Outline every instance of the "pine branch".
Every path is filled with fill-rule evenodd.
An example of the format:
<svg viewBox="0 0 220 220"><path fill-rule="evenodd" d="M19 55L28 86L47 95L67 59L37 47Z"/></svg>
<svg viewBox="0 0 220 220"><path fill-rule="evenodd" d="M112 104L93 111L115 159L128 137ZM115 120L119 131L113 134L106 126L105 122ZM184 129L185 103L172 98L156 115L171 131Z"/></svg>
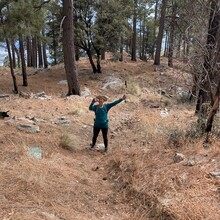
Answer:
<svg viewBox="0 0 220 220"><path fill-rule="evenodd" d="M33 7L37 10L35 11L39 11L42 7L44 5L50 2L50 0L46 0L48 1L43 1L40 5L36 6Z"/></svg>

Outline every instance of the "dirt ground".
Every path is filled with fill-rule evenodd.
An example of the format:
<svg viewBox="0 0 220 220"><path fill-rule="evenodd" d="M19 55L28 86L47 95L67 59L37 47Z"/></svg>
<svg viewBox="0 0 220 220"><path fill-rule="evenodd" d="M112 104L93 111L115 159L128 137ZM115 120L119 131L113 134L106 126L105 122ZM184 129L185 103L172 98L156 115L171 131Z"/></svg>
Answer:
<svg viewBox="0 0 220 220"><path fill-rule="evenodd" d="M77 63L77 67L82 95L66 97L67 85L61 81L66 79L64 68L62 64L43 70L28 69L28 87L22 87L22 78L20 69L15 71L20 92L27 93L27 97L12 93L13 87L9 69L2 67L0 71L0 96L6 95L0 98L0 111L9 111L10 118L0 119L0 219L7 220L118 220L160 219L169 220L173 219L184 220L216 220L220 219L220 153L218 135L212 135L210 146L204 147L203 143L204 139L196 136L195 125L197 118L194 113L195 104L184 102L184 94L178 95L179 90L187 93L191 83L191 75L183 71L181 64L176 65L174 69L167 68L164 59L160 68L155 69L152 62L118 62L102 61L102 74L93 74L87 61L81 61ZM109 152L104 154L101 133L99 136L96 150L89 150L92 136L94 113L87 108L95 95L105 95L109 97L109 102L121 98L123 94L127 94L127 100L112 108L109 113ZM33 132L18 129L19 124L38 126L39 132ZM30 148L40 149L40 158L30 153ZM35 96L43 92L44 96ZM218 132L218 123L214 127ZM184 156L179 160L178 154Z"/></svg>

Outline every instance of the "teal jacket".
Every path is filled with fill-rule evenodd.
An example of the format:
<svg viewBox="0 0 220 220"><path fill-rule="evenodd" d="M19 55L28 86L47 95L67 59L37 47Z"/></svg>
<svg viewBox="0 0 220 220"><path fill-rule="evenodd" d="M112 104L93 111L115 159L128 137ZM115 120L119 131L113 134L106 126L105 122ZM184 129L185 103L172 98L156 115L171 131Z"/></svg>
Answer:
<svg viewBox="0 0 220 220"><path fill-rule="evenodd" d="M110 109L112 107L116 105L122 101L124 99L119 99L111 103L104 104L103 107L100 108L98 105L94 105L94 104L92 101L89 107L89 111L90 110L95 112L94 127L101 128L108 128L108 112Z"/></svg>

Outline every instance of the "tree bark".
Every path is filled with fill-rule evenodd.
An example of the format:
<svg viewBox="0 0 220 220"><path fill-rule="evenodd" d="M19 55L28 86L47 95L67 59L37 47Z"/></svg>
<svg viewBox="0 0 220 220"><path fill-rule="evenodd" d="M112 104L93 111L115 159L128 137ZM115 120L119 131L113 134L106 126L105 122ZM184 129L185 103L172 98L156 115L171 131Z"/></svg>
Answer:
<svg viewBox="0 0 220 220"><path fill-rule="evenodd" d="M124 39L123 41L123 36L121 36L120 50L120 56L119 61L123 62L122 61L124 60L123 53L123 43Z"/></svg>
<svg viewBox="0 0 220 220"><path fill-rule="evenodd" d="M167 57L168 53L169 43L169 36L170 38L169 33L166 29L165 33L165 37L164 50L164 57Z"/></svg>
<svg viewBox="0 0 220 220"><path fill-rule="evenodd" d="M78 46L75 46L75 60L78 61L79 61L80 57L80 51Z"/></svg>
<svg viewBox="0 0 220 220"><path fill-rule="evenodd" d="M219 71L216 65L217 61L219 58L218 54L215 52L220 50L220 38L219 40L220 31L219 27L220 25L220 21L219 0L213 0L211 4L211 9L209 19L209 26L206 45L206 49L207 51L205 55L202 76L201 74L200 81L199 92L198 92L196 108L196 113L198 113L203 103L207 103L210 102L211 107L214 103L214 99L212 91L212 84L214 83L214 79L217 72Z"/></svg>
<svg viewBox="0 0 220 220"><path fill-rule="evenodd" d="M97 73L97 69L94 62L92 58L91 51L89 50L86 51L88 57L93 70L93 73Z"/></svg>
<svg viewBox="0 0 220 220"><path fill-rule="evenodd" d="M132 38L132 43L131 48L132 46L131 50L132 48L131 55L131 59L132 61L136 61L137 60L136 57L136 44L137 32L136 27L137 23L136 25L137 21L137 0L134 0L134 10L133 23Z"/></svg>
<svg viewBox="0 0 220 220"><path fill-rule="evenodd" d="M15 50L14 46L15 48L14 44L14 40L12 40L11 42L12 56L13 66L14 70L16 67L16 60L15 54Z"/></svg>
<svg viewBox="0 0 220 220"><path fill-rule="evenodd" d="M100 50L96 50L97 58L97 73L102 73L101 68L101 54Z"/></svg>
<svg viewBox="0 0 220 220"><path fill-rule="evenodd" d="M9 40L6 38L6 41L8 53L10 65L11 75L13 80L14 90L13 89L14 93L18 94L16 93L18 93L18 88L15 74L14 73L13 65L12 62L12 58L11 53Z"/></svg>
<svg viewBox="0 0 220 220"><path fill-rule="evenodd" d="M157 38L156 48L156 52L155 56L154 65L160 65L160 58L162 42L164 29L165 23L166 8L167 2L169 0L162 0L161 13L159 25L159 32Z"/></svg>
<svg viewBox="0 0 220 220"><path fill-rule="evenodd" d="M46 51L46 44L43 42L42 50L43 54L43 60L45 70L47 68L48 68L47 54ZM45 36L45 32L43 28L42 35Z"/></svg>
<svg viewBox="0 0 220 220"><path fill-rule="evenodd" d="M35 68L37 68L37 47L36 36L35 36L33 37L32 38L32 66Z"/></svg>
<svg viewBox="0 0 220 220"><path fill-rule="evenodd" d="M16 46L14 44L14 49L17 56L17 65L19 69L20 67L20 61L21 63L20 58L20 54Z"/></svg>
<svg viewBox="0 0 220 220"><path fill-rule="evenodd" d="M75 61L75 51L74 44L73 15L73 1L71 0L63 0L63 14L64 18L63 27L63 43L64 61L65 69L68 85L68 91L67 95L80 95L80 88L79 84L77 71Z"/></svg>
<svg viewBox="0 0 220 220"><path fill-rule="evenodd" d="M212 108L208 116L207 122L205 130L206 132L210 132L212 129L213 122L215 114L216 114L219 107L219 103L220 89L220 81L219 81L216 91L214 98L214 100Z"/></svg>
<svg viewBox="0 0 220 220"><path fill-rule="evenodd" d="M27 49L27 66L30 67L32 66L32 50L31 43L29 35L26 39Z"/></svg>
<svg viewBox="0 0 220 220"><path fill-rule="evenodd" d="M37 48L38 52L38 59L39 63L38 61L39 65L38 63L39 68L42 68L43 66L43 62L42 47L41 42L39 38L37 40L37 44L38 50Z"/></svg>
<svg viewBox="0 0 220 220"><path fill-rule="evenodd" d="M177 5L175 2L172 7L172 13L170 25L170 30L169 41L168 58L168 65L169 67L173 67L173 58L174 42L174 34L176 22Z"/></svg>
<svg viewBox="0 0 220 220"><path fill-rule="evenodd" d="M152 58L154 58L155 49L156 41L156 30L157 26L158 12L158 4L159 0L156 0L155 5L154 16L154 20L153 35L153 43L151 51L152 51Z"/></svg>
<svg viewBox="0 0 220 220"><path fill-rule="evenodd" d="M26 67L25 57L24 53L24 49L22 37L21 35L19 38L19 46L21 58L22 70L23 82L23 86L28 86L27 76Z"/></svg>

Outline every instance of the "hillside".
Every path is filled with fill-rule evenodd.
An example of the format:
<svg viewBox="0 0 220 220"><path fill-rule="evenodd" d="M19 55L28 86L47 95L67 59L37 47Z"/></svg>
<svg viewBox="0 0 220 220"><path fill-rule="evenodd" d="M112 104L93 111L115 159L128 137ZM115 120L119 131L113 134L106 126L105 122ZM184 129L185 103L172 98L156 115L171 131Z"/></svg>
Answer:
<svg viewBox="0 0 220 220"><path fill-rule="evenodd" d="M9 111L10 118L0 119L0 171L1 175L0 184L0 219L9 220L131 220L149 219L156 220L162 219L167 220L175 219L180 220L218 220L220 216L220 148L217 122L215 126L215 133L211 138L211 145L205 149L203 145L204 138L198 138L195 128L197 118L194 113L194 103L188 104L185 96L191 83L190 74L183 72L181 64L176 64L174 69L165 68L165 65L155 70L153 64L139 61L135 63L128 61L121 63L106 61L102 63L103 73L94 75L87 61L80 61L77 65L82 95L78 96L64 97L66 90L64 66L60 65L44 70L28 70L29 87L22 87L22 81L21 72L17 70L16 75L19 87L19 91L23 91L23 96L12 94L12 82L9 69L0 67L0 111ZM103 153L101 133L98 139L98 148L94 151L89 150L92 134L94 113L87 109L93 97L97 95L108 95L110 103L126 93L127 100L111 109L109 113L110 124L109 135L109 153ZM27 129L31 124L36 131ZM124 86L127 81L127 90Z"/></svg>

